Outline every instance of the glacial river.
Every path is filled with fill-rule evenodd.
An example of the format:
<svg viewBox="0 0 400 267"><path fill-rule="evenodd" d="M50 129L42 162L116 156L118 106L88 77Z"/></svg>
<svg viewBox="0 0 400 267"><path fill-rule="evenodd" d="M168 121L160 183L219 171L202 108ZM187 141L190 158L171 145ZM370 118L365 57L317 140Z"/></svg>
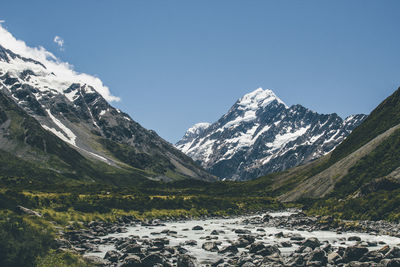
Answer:
<svg viewBox="0 0 400 267"><path fill-rule="evenodd" d="M360 233L350 232L340 233L329 231L312 231L312 232L296 230L291 230L274 227L263 227L258 225L248 224L243 221L249 217L243 216L242 217L198 220L179 221L175 222L167 222L162 226L145 226L139 225L128 227L126 232L112 234L102 237L102 239L131 237L132 236L140 237L142 239L161 238L166 237L169 241L171 246L180 245L189 251L190 254L196 257L199 263L203 264L211 262L221 257L217 252L210 252L203 249L202 244L208 241L218 241L222 243L219 247L230 244L238 239L238 234L234 231L239 229L248 230L256 237L256 241L261 241L266 244L273 244L278 245L282 255L287 255L296 250L299 246L288 237L277 237L275 234L282 232L284 236L290 236L296 234L300 235L306 239L312 237L318 238L321 243L330 244L335 247L341 246L344 247L355 245L357 241L348 241L347 239L352 236L357 236L361 238L362 242L366 243L377 244L369 247L370 250L380 249L385 244L391 246L400 244L400 238L384 235L377 235L365 233ZM98 251L85 254L103 257L108 250L115 250L114 244L99 245ZM268 213L272 216L288 216L291 212L281 212L279 213ZM185 245L185 241L193 240L198 243L195 245ZM292 243L292 247L284 247L280 245L286 241ZM219 231L219 235L210 235L213 230ZM196 226L200 226L204 230L191 230ZM173 234L167 232L173 230ZM239 251L244 250L239 248Z"/></svg>

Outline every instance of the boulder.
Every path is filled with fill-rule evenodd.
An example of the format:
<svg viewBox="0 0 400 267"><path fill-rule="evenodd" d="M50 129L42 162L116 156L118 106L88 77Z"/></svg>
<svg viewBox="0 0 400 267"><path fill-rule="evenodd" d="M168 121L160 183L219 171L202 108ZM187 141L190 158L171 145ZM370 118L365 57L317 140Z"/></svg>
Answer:
<svg viewBox="0 0 400 267"><path fill-rule="evenodd" d="M277 246L273 245L268 245L266 246L260 250L259 250L255 253L258 255L265 256L263 257L269 256L275 254L280 254L280 251Z"/></svg>
<svg viewBox="0 0 400 267"><path fill-rule="evenodd" d="M124 260L122 264L121 263L121 267L138 267L143 266L141 260L139 256L135 255L128 255Z"/></svg>
<svg viewBox="0 0 400 267"><path fill-rule="evenodd" d="M219 235L219 232L217 230L213 230L211 233L211 235Z"/></svg>
<svg viewBox="0 0 400 267"><path fill-rule="evenodd" d="M290 240L297 241L301 241L305 239L304 237L303 237L299 234L293 234L290 238Z"/></svg>
<svg viewBox="0 0 400 267"><path fill-rule="evenodd" d="M198 226L195 226L191 229L193 230L200 231L198 230L203 230L205 229L201 226L197 225Z"/></svg>
<svg viewBox="0 0 400 267"><path fill-rule="evenodd" d="M178 258L177 263L177 267L197 267L198 265L195 258L194 257L187 254L183 254L185 255L179 255Z"/></svg>
<svg viewBox="0 0 400 267"><path fill-rule="evenodd" d="M396 267L400 266L400 258L396 258L392 259L385 259L380 262L378 266L381 267Z"/></svg>
<svg viewBox="0 0 400 267"><path fill-rule="evenodd" d="M216 243L214 242L205 242L204 244L203 242L202 248L207 251L210 251L215 252L219 251L219 249Z"/></svg>
<svg viewBox="0 0 400 267"><path fill-rule="evenodd" d="M107 252L104 257L104 259L106 259L110 261L111 262L118 262L118 261L121 256L121 255L118 251L112 250L111 251L107 251Z"/></svg>
<svg viewBox="0 0 400 267"><path fill-rule="evenodd" d="M220 258L216 260L211 263L211 266L214 267L215 267L223 263L224 263L224 259L222 258Z"/></svg>
<svg viewBox="0 0 400 267"><path fill-rule="evenodd" d="M246 229L236 229L234 232L237 234L251 234L251 231Z"/></svg>
<svg viewBox="0 0 400 267"><path fill-rule="evenodd" d="M263 249L264 247L265 249L265 245L261 242L256 242L252 244L251 245L249 249L250 254L251 253L255 253Z"/></svg>
<svg viewBox="0 0 400 267"><path fill-rule="evenodd" d="M365 255L361 257L359 261L362 262L374 262L378 263L379 262L383 259L384 255L378 251L370 251L365 254Z"/></svg>
<svg viewBox="0 0 400 267"><path fill-rule="evenodd" d="M84 257L83 255L84 260L88 262L90 264L94 266L99 266L103 267L111 265L109 264L111 263L107 260L97 256L89 256L85 255Z"/></svg>
<svg viewBox="0 0 400 267"><path fill-rule="evenodd" d="M328 254L327 259L329 263L333 264L337 264L341 262L342 261L342 257L336 252L332 252Z"/></svg>
<svg viewBox="0 0 400 267"><path fill-rule="evenodd" d="M390 249L391 248L387 245L384 246L378 250L379 252L385 255Z"/></svg>
<svg viewBox="0 0 400 267"><path fill-rule="evenodd" d="M197 245L197 241L195 240L188 240L184 242L184 245L191 246L196 246Z"/></svg>
<svg viewBox="0 0 400 267"><path fill-rule="evenodd" d="M271 215L267 214L265 214L262 219L263 222L269 222L273 217Z"/></svg>
<svg viewBox="0 0 400 267"><path fill-rule="evenodd" d="M128 244L123 250L123 252L128 253L135 253L133 254L141 253L142 251L142 246L138 244Z"/></svg>
<svg viewBox="0 0 400 267"><path fill-rule="evenodd" d="M238 247L236 247L232 245L228 245L230 246L226 246L221 249L218 253L224 254L225 253L230 253L237 254L239 252L237 248Z"/></svg>
<svg viewBox="0 0 400 267"><path fill-rule="evenodd" d="M368 252L368 249L364 247L358 246L350 246L345 249L345 251L343 257L344 262L358 261L362 256Z"/></svg>
<svg viewBox="0 0 400 267"><path fill-rule="evenodd" d="M291 242L285 241L283 242L282 242L279 244L283 247L292 247L293 246Z"/></svg>
<svg viewBox="0 0 400 267"><path fill-rule="evenodd" d="M153 266L157 264L162 264L166 261L165 260L162 255L161 255L158 253L152 253L154 254L149 254L149 255L142 259L142 265L145 266Z"/></svg>
<svg viewBox="0 0 400 267"><path fill-rule="evenodd" d="M321 246L321 245L320 241L316 238L314 237L310 237L312 238L309 238L302 242L302 245L306 247L310 247L310 248L314 249Z"/></svg>
<svg viewBox="0 0 400 267"><path fill-rule="evenodd" d="M346 240L351 241L361 241L361 238L358 236L351 236Z"/></svg>
<svg viewBox="0 0 400 267"><path fill-rule="evenodd" d="M250 262L246 262L240 267L255 267L256 265L254 263Z"/></svg>
<svg viewBox="0 0 400 267"><path fill-rule="evenodd" d="M308 257L307 265L312 262L316 263L317 261L319 264L319 266L325 266L328 261L328 259L325 251L319 248L317 248L313 250Z"/></svg>
<svg viewBox="0 0 400 267"><path fill-rule="evenodd" d="M395 247L390 248L390 250L385 254L384 258L387 259L400 258L400 248L399 248L395 246Z"/></svg>

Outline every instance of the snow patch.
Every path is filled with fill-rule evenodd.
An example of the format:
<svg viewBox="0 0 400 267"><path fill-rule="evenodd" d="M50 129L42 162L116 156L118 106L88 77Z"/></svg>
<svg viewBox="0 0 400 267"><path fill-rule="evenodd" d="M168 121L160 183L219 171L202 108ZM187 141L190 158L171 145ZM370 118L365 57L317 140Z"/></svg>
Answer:
<svg viewBox="0 0 400 267"><path fill-rule="evenodd" d="M301 128L294 132L288 132L284 134L278 135L277 135L272 143L266 143L265 146L270 148L273 150L275 150L281 148L288 143L295 140L299 137L305 134L310 127L311 126L309 126Z"/></svg>
<svg viewBox="0 0 400 267"><path fill-rule="evenodd" d="M53 128L51 128L44 125L41 125L47 130L49 130L55 134L61 139L66 142L75 146L76 146L76 141L75 143L76 137L76 135L67 127L56 118L53 116L49 109L46 109L46 111L51 119L62 131L63 132L60 132ZM46 127L48 128L46 129L45 127Z"/></svg>
<svg viewBox="0 0 400 267"><path fill-rule="evenodd" d="M254 91L245 95L241 98L239 99L238 104L239 105L243 108L248 109L255 110L261 107L263 108L275 100L279 103L283 104L287 107L285 103L280 99L277 97L273 91L268 89L264 90L261 88L259 88Z"/></svg>

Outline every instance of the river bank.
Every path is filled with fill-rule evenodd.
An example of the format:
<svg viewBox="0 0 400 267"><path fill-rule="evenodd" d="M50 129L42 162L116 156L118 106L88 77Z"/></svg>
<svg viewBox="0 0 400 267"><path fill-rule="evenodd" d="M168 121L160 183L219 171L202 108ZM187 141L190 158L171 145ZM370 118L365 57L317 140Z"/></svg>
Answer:
<svg viewBox="0 0 400 267"><path fill-rule="evenodd" d="M163 220L140 221L126 217L113 224L101 222L89 222L88 229L64 233L64 239L59 239L59 249L73 249L83 254L86 259L99 266L173 266L329 266L398 266L391 264L400 263L400 250L397 246L400 242L400 225L395 223L366 221L339 221L329 217L311 217L299 212L291 211L287 212L276 212L227 218L208 218L188 220Z"/></svg>

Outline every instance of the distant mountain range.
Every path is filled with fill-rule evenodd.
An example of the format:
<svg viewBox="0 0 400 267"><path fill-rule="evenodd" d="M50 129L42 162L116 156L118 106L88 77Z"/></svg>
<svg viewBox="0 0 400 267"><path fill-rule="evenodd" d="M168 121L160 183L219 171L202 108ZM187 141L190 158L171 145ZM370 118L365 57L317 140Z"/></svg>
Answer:
<svg viewBox="0 0 400 267"><path fill-rule="evenodd" d="M166 181L188 178L210 180L214 178L172 145L158 136L155 132L144 128L136 122L127 114L111 106L100 93L96 90L95 85L89 84L62 73L53 71L54 67L50 67L34 58L28 58L13 52L11 48L0 46L0 133L0 150L20 159L31 163L58 174L64 174L75 179L95 180L107 173L120 172L124 174L125 180L132 178L146 178ZM9 169L9 174L14 173Z"/></svg>
<svg viewBox="0 0 400 267"><path fill-rule="evenodd" d="M212 174L222 179L237 180L247 180L256 178L266 174L285 170L314 160L329 153L345 139L367 116L362 114L350 116L344 120L336 114L319 114L299 105L289 107L270 90L264 90L260 88L250 93L245 95L236 102L227 113L214 123L199 123L189 129L181 140L175 146L199 163Z"/></svg>

